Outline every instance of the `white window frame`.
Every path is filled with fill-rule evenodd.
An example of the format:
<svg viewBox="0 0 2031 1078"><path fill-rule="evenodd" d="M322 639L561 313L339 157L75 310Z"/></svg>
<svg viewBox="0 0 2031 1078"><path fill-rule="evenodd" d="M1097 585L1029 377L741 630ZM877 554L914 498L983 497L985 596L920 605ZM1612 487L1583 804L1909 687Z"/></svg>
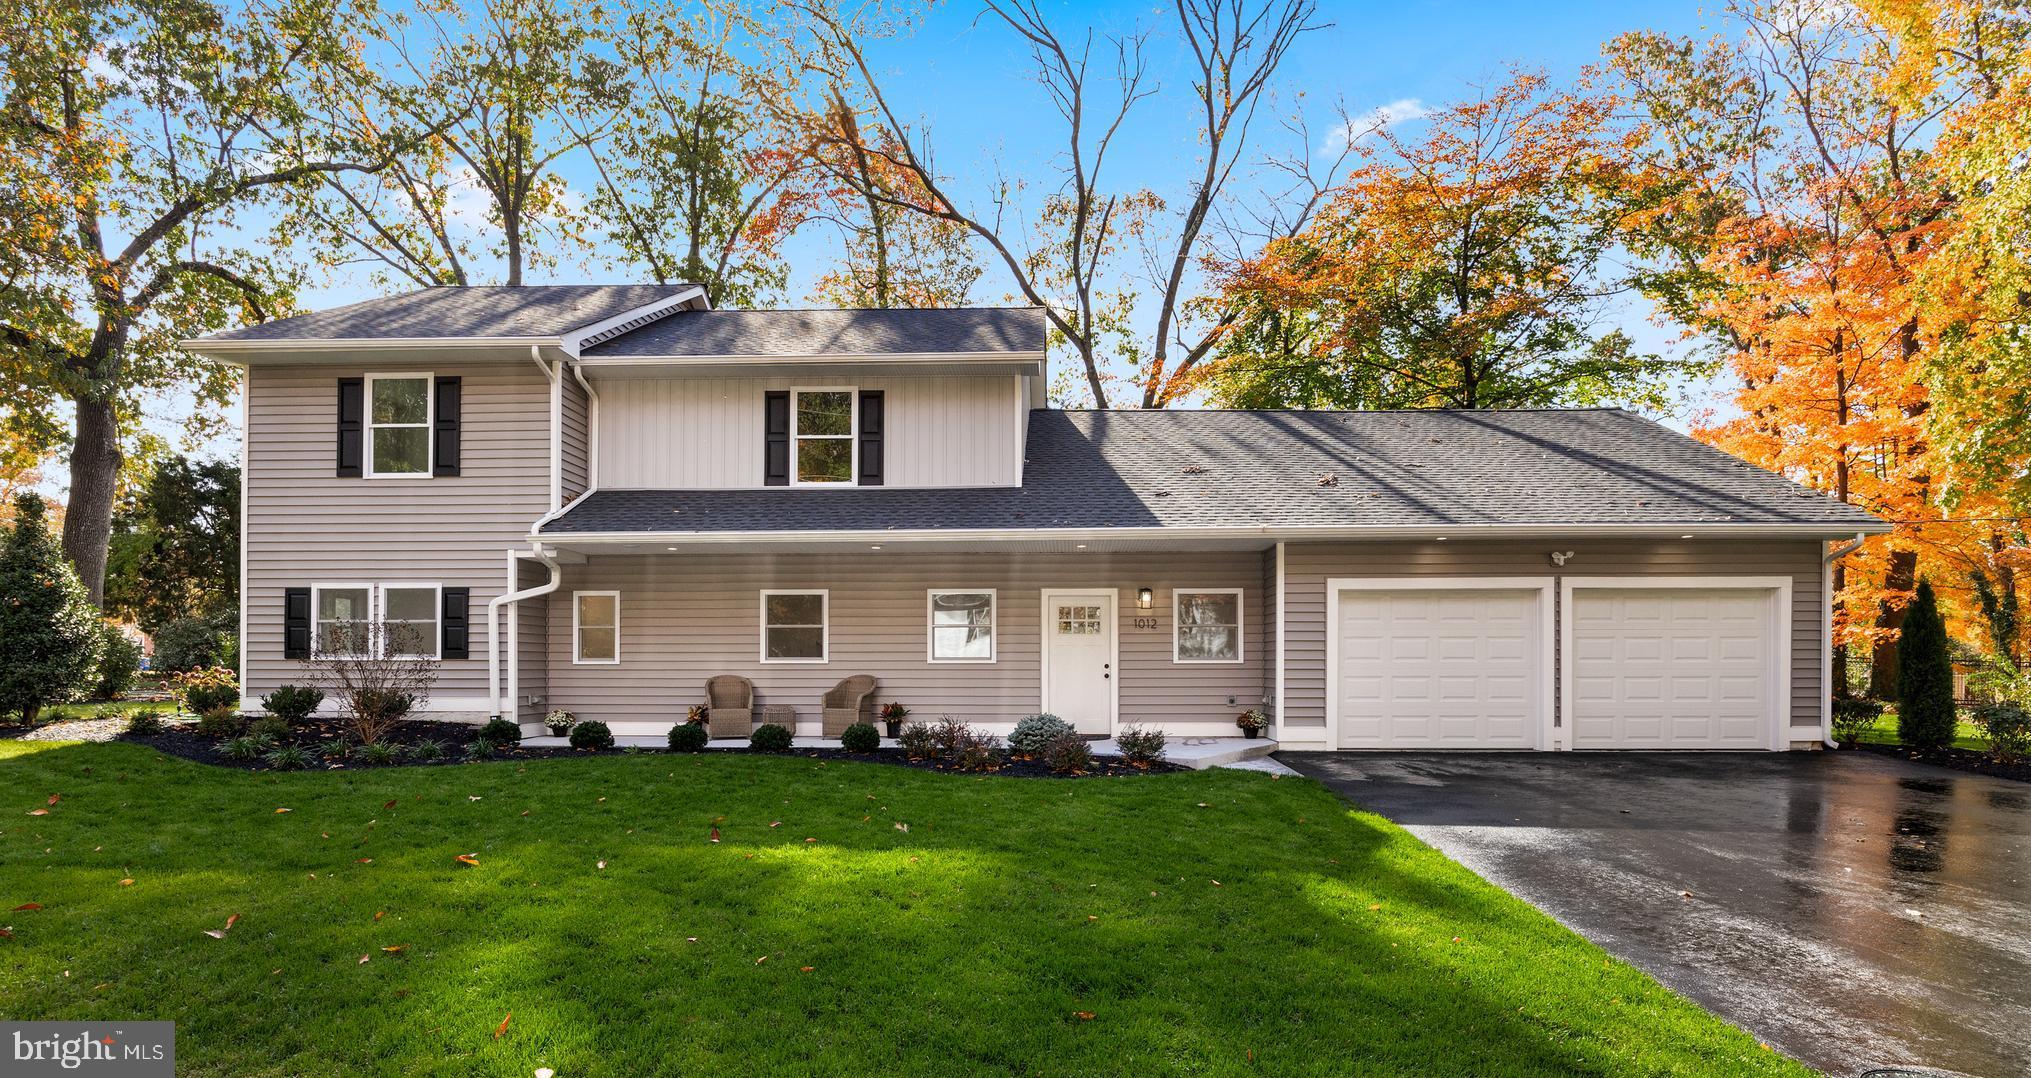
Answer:
<svg viewBox="0 0 2031 1078"><path fill-rule="evenodd" d="M792 387L789 391L790 396L789 433L789 477L791 486L804 486L824 488L858 487L859 466L859 391L857 386L817 386L813 387ZM806 436L798 434L798 415L801 394L832 393L843 392L849 396L849 429L844 438L850 445L849 477L845 482L803 481L800 475L798 450L803 439L824 440L841 440L839 435L816 435Z"/></svg>
<svg viewBox="0 0 2031 1078"><path fill-rule="evenodd" d="M621 660L621 592L617 590L584 590L572 592L572 662L578 665L618 665ZM612 597L614 617L612 628L614 633L613 657L609 658L584 658L582 640L581 597Z"/></svg>
<svg viewBox="0 0 2031 1078"><path fill-rule="evenodd" d="M927 590L926 604L927 662L943 664L994 664L998 657L998 624L999 602L997 588L938 588ZM952 657L943 659L936 654L936 631L938 627L935 621L936 601L940 595L986 595L989 600L989 622L988 655L983 658Z"/></svg>
<svg viewBox="0 0 2031 1078"><path fill-rule="evenodd" d="M379 583L361 582L332 582L313 584L311 588L311 617L312 659L348 658L424 658L441 661L443 641L443 608L441 583L392 581ZM437 629L432 638L431 652L390 656L385 654L385 630L375 636L376 654L321 655L317 648L320 624L321 594L326 591L341 590L363 590L367 592L368 624L385 626L386 591L391 588L401 590L430 590L433 594L432 608Z"/></svg>
<svg viewBox="0 0 2031 1078"><path fill-rule="evenodd" d="M1173 663L1178 664L1237 664L1245 662L1245 588L1232 588L1174 587L1173 592L1173 623L1172 627L1173 647ZM1183 595L1193 595L1231 595L1235 597L1236 614L1235 631L1236 653L1233 658L1181 658L1179 639L1183 625L1180 615Z"/></svg>
<svg viewBox="0 0 2031 1078"><path fill-rule="evenodd" d="M758 601L758 661L765 664L805 664L816 665L829 663L829 633L830 615L829 590L812 588L783 588L760 590ZM767 605L769 597L777 595L818 595L821 599L821 655L815 658L802 658L770 657L768 653L767 634L769 629Z"/></svg>
<svg viewBox="0 0 2031 1078"><path fill-rule="evenodd" d="M431 372L411 373L384 373L364 374L362 414L364 477L372 479L429 479L435 475L435 377ZM375 429L414 429L415 424L376 424L373 420L374 388L377 381L418 380L425 382L426 413L422 428L425 432L426 457L425 466L420 472L382 472L375 470L374 433Z"/></svg>

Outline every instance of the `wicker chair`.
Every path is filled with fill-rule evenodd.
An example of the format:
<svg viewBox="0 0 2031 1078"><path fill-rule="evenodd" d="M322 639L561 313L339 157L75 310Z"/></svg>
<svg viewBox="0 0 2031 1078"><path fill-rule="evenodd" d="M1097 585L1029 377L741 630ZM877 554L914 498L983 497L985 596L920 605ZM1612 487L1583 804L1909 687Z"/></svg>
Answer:
<svg viewBox="0 0 2031 1078"><path fill-rule="evenodd" d="M751 735L753 724L753 686L749 679L736 675L719 675L708 679L706 684L709 711L708 722L710 736L714 738L731 738L746 739Z"/></svg>
<svg viewBox="0 0 2031 1078"><path fill-rule="evenodd" d="M823 697L822 735L827 738L839 738L849 726L863 722L873 724L874 693L878 685L877 679L869 675L853 675L841 681Z"/></svg>

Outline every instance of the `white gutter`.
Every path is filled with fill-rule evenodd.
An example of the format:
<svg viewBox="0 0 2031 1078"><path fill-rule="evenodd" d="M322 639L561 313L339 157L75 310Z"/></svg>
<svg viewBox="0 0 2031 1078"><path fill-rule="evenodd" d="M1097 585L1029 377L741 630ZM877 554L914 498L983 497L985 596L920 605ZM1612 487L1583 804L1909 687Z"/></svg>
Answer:
<svg viewBox="0 0 2031 1078"><path fill-rule="evenodd" d="M538 544L532 547L533 557L549 569L549 580L545 583L525 590L508 592L491 599L488 605L488 654L489 694L491 702L490 717L503 717L500 670L501 656L499 635L500 613L505 605L549 594L560 588L562 575L561 566ZM509 587L514 587L518 558L516 552L510 551L508 556L509 572Z"/></svg>
<svg viewBox="0 0 2031 1078"><path fill-rule="evenodd" d="M1864 534L1858 531L1853 540L1826 553L1823 557L1821 589L1823 612L1821 623L1821 666L1823 725L1823 743L1826 748L1838 749L1840 744L1833 738L1832 719L1833 686L1832 681L1832 611L1834 599L1832 584L1833 568L1835 563L1860 548L1864 541Z"/></svg>
<svg viewBox="0 0 2031 1078"><path fill-rule="evenodd" d="M550 543L629 543L774 544L820 542L954 542L1012 540L1099 541L1133 539L1185 541L1259 539L1267 542L1406 538L1447 539L1461 541L1582 536L1653 538L1690 534L1702 538L1794 537L1823 539L1838 534L1879 534L1891 531L1891 525L1749 524L1725 525L1671 524L1421 525L1331 525L1297 526L1056 528L788 530L701 532L693 531L585 532L529 536Z"/></svg>
<svg viewBox="0 0 2031 1078"><path fill-rule="evenodd" d="M587 395L588 403L587 494L597 489L598 484L600 418L600 403L598 395L584 375L582 363L574 362L571 366L572 373ZM539 522L532 530L539 530L543 522Z"/></svg>

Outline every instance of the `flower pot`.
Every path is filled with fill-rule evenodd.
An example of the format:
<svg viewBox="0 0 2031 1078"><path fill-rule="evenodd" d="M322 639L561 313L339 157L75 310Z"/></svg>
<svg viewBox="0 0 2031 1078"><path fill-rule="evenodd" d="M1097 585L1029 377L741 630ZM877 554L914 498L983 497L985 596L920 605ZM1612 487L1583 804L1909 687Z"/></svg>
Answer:
<svg viewBox="0 0 2031 1078"><path fill-rule="evenodd" d="M886 736L893 739L900 736L903 723L902 720L896 719L885 720L886 732Z"/></svg>
<svg viewBox="0 0 2031 1078"><path fill-rule="evenodd" d="M1252 727L1243 728L1243 732L1245 739L1253 740L1258 738L1262 731L1260 728Z"/></svg>

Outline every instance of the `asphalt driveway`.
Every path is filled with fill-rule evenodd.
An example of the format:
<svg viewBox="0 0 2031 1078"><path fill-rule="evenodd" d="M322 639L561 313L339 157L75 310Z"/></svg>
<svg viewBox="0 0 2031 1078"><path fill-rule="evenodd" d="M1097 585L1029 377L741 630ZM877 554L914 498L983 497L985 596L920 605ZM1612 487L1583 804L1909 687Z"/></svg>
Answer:
<svg viewBox="0 0 2031 1078"><path fill-rule="evenodd" d="M1399 822L1436 848L1778 1049L1835 1075L1895 1064L1940 1067L1982 1076L2031 1075L2031 785L1940 769L1861 752L1773 754L1403 753L1282 753L1278 758L1363 807Z"/></svg>

